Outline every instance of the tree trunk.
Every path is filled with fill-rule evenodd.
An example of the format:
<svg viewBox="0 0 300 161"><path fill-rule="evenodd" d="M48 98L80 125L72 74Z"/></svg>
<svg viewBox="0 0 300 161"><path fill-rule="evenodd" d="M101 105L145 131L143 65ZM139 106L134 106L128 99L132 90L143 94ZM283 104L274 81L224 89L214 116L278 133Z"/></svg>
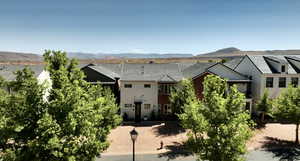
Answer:
<svg viewBox="0 0 300 161"><path fill-rule="evenodd" d="M266 112L262 112L261 119L261 123L264 123L265 113Z"/></svg>
<svg viewBox="0 0 300 161"><path fill-rule="evenodd" d="M297 123L296 126L296 144L299 144L299 123Z"/></svg>

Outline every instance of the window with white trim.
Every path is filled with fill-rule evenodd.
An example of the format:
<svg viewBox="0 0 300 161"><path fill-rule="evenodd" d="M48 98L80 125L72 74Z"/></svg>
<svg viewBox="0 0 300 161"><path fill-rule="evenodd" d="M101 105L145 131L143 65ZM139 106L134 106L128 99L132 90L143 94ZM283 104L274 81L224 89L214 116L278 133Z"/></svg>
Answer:
<svg viewBox="0 0 300 161"><path fill-rule="evenodd" d="M151 84L144 84L144 88L151 88Z"/></svg>
<svg viewBox="0 0 300 161"><path fill-rule="evenodd" d="M266 88L273 88L273 82L274 78L272 77L267 77L266 80Z"/></svg>
<svg viewBox="0 0 300 161"><path fill-rule="evenodd" d="M286 78L284 77L280 77L279 80L279 88L285 88L286 86Z"/></svg>
<svg viewBox="0 0 300 161"><path fill-rule="evenodd" d="M164 104L164 110L165 114L171 114L172 112L170 104Z"/></svg>
<svg viewBox="0 0 300 161"><path fill-rule="evenodd" d="M144 109L146 110L150 110L151 106L151 104L144 104Z"/></svg>
<svg viewBox="0 0 300 161"><path fill-rule="evenodd" d="M125 84L124 87L127 88L132 88L132 84Z"/></svg>
<svg viewBox="0 0 300 161"><path fill-rule="evenodd" d="M171 92L171 88L174 87L174 84L159 84L159 88L158 91L159 89L159 94L164 94L169 95Z"/></svg>

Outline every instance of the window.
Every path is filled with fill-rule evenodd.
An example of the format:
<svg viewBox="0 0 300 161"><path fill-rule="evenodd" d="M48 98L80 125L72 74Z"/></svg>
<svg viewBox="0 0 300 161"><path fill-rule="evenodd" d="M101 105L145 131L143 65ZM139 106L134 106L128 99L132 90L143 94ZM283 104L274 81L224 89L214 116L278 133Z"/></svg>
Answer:
<svg viewBox="0 0 300 161"><path fill-rule="evenodd" d="M273 86L273 77L267 77L266 80L266 88L272 88Z"/></svg>
<svg viewBox="0 0 300 161"><path fill-rule="evenodd" d="M132 84L125 84L124 87L127 88L132 88Z"/></svg>
<svg viewBox="0 0 300 161"><path fill-rule="evenodd" d="M158 113L162 113L160 112L163 111L162 106L161 104L158 104Z"/></svg>
<svg viewBox="0 0 300 161"><path fill-rule="evenodd" d="M297 87L298 85L298 78L296 77L292 77L291 79L291 83L293 87Z"/></svg>
<svg viewBox="0 0 300 161"><path fill-rule="evenodd" d="M150 110L151 104L144 104L144 109L146 110Z"/></svg>
<svg viewBox="0 0 300 161"><path fill-rule="evenodd" d="M124 104L125 107L128 108L132 107L132 104Z"/></svg>
<svg viewBox="0 0 300 161"><path fill-rule="evenodd" d="M281 68L281 72L285 72L286 70L285 69L285 65L282 65Z"/></svg>
<svg viewBox="0 0 300 161"><path fill-rule="evenodd" d="M144 88L151 88L151 84L144 84Z"/></svg>
<svg viewBox="0 0 300 161"><path fill-rule="evenodd" d="M173 84L160 84L159 87L159 94L170 94L171 92L171 88L175 85Z"/></svg>
<svg viewBox="0 0 300 161"><path fill-rule="evenodd" d="M164 104L164 110L165 114L171 114L172 112L170 104Z"/></svg>
<svg viewBox="0 0 300 161"><path fill-rule="evenodd" d="M284 77L280 77L279 80L279 88L285 88L286 86L286 78Z"/></svg>

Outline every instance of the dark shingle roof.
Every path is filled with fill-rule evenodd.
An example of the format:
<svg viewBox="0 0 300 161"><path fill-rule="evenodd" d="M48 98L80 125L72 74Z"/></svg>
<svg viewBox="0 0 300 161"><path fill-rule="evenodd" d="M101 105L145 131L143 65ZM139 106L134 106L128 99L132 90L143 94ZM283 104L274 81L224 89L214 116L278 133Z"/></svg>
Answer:
<svg viewBox="0 0 300 161"><path fill-rule="evenodd" d="M236 69L234 68L240 63L243 58L244 57L239 57L241 58L235 58L224 63L224 65L225 65L230 68L232 69Z"/></svg>
<svg viewBox="0 0 300 161"><path fill-rule="evenodd" d="M0 76L1 76L5 79L10 81L15 79L15 75L14 72L16 72L16 71L24 69L25 67L29 67L35 74L35 76L37 76L43 71L44 67L44 65L0 65Z"/></svg>
<svg viewBox="0 0 300 161"><path fill-rule="evenodd" d="M192 78L198 75L203 73L204 72L210 67L218 63L197 63L183 70L183 73L184 77L188 78Z"/></svg>
<svg viewBox="0 0 300 161"><path fill-rule="evenodd" d="M280 55L248 55L249 58L254 64L261 72L266 74L277 73L277 71L273 69L273 68L269 62L268 62L269 60L267 59L271 59L271 61L272 61L283 64L287 64L288 66L288 73L291 74L296 74L298 69L295 69L295 66L288 61L287 58L287 57L300 58L300 55L292 55L288 56Z"/></svg>
<svg viewBox="0 0 300 161"><path fill-rule="evenodd" d="M11 81L15 79L15 75L14 72L24 69L25 67L29 67L35 74L36 77L44 70L45 66L44 64L34 65L23 65L7 64L0 64L0 76L6 79L6 80ZM80 68L86 66L86 64L79 64L78 67Z"/></svg>
<svg viewBox="0 0 300 161"><path fill-rule="evenodd" d="M100 73L105 75L114 80L116 78L120 78L119 74L116 73L104 67L100 66L88 66L91 68Z"/></svg>
<svg viewBox="0 0 300 161"><path fill-rule="evenodd" d="M91 68L107 76L112 78L118 76L119 76L120 80L127 81L147 81L170 82L177 82L185 78L193 78L207 71L211 67L219 63L169 63L167 64L98 64L95 66L91 66Z"/></svg>
<svg viewBox="0 0 300 161"><path fill-rule="evenodd" d="M275 56L277 57L273 56L264 56L264 58L269 59L278 63L284 64L288 64L287 59L286 61L284 57L283 59L279 56Z"/></svg>
<svg viewBox="0 0 300 161"><path fill-rule="evenodd" d="M182 71L186 68L191 66L195 64L196 63L179 63L157 64L142 63L138 64L126 64L122 63L124 64L97 64L94 66L88 66L95 70L111 78L116 77L120 78L120 80L129 81L133 80L136 81L152 81L169 82L173 82L180 81L183 77Z"/></svg>
<svg viewBox="0 0 300 161"><path fill-rule="evenodd" d="M120 80L141 80L145 81L149 80L150 81L159 81L164 75L168 75L168 76L171 80L180 81L183 77L181 70L178 64L123 64L123 66Z"/></svg>
<svg viewBox="0 0 300 161"><path fill-rule="evenodd" d="M260 56L256 55L254 56L250 55L248 56L250 59L255 65L262 73L272 73L272 72L269 66L263 57L264 56Z"/></svg>

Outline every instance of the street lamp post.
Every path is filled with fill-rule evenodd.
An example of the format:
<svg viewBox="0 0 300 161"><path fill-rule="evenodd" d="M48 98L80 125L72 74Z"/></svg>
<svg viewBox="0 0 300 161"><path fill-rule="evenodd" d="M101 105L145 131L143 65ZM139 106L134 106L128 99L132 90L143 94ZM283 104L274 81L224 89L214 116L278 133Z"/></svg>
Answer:
<svg viewBox="0 0 300 161"><path fill-rule="evenodd" d="M138 134L136 130L135 131L135 127L131 132L130 130L130 134L133 144L133 161L135 161L135 142L137 138Z"/></svg>

